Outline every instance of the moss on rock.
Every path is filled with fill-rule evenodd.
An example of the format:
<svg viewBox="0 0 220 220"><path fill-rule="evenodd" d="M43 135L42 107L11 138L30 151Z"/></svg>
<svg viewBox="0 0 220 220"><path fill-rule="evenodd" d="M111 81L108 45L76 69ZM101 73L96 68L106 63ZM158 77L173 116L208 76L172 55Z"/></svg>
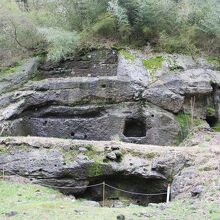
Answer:
<svg viewBox="0 0 220 220"><path fill-rule="evenodd" d="M0 69L0 79L6 76L17 72L21 67L24 62L23 60L22 62L16 63L14 66Z"/></svg>
<svg viewBox="0 0 220 220"><path fill-rule="evenodd" d="M133 54L125 50L121 50L120 53L125 59L133 61L136 59L136 56Z"/></svg>
<svg viewBox="0 0 220 220"><path fill-rule="evenodd" d="M4 146L0 146L0 155L8 153L10 151Z"/></svg>
<svg viewBox="0 0 220 220"><path fill-rule="evenodd" d="M164 59L162 56L156 56L158 57L154 57L150 59L142 59L142 64L143 62L144 67L150 70L155 71L162 68L162 64Z"/></svg>
<svg viewBox="0 0 220 220"><path fill-rule="evenodd" d="M95 161L88 169L87 173L89 177L99 176L103 175L103 171L102 164L101 164L97 161Z"/></svg>

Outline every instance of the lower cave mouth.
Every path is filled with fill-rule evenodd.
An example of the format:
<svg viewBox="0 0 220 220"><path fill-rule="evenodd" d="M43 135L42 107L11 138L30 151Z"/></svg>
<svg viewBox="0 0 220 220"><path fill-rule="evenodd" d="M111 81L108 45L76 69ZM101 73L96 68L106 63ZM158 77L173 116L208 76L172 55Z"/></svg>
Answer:
<svg viewBox="0 0 220 220"><path fill-rule="evenodd" d="M145 137L146 135L146 126L143 119L142 120L140 119L128 118L130 119L126 119L124 127L124 129L123 133L125 137Z"/></svg>
<svg viewBox="0 0 220 220"><path fill-rule="evenodd" d="M104 192L105 206L114 207L115 203L119 202L123 204L123 206L128 206L132 204L142 206L146 206L150 203L162 203L166 202L166 186L167 184L165 180L157 179L146 179L136 176L125 176L113 175L115 176L100 177L95 180L91 181L86 190L82 193L74 195L77 199L84 199L92 201L100 202L101 205L103 201L103 192ZM92 186L101 183L105 183L104 191L103 190L103 184L96 186Z"/></svg>
<svg viewBox="0 0 220 220"><path fill-rule="evenodd" d="M215 127L219 120L217 117L213 116L206 116L206 122L208 123L211 128L215 128Z"/></svg>

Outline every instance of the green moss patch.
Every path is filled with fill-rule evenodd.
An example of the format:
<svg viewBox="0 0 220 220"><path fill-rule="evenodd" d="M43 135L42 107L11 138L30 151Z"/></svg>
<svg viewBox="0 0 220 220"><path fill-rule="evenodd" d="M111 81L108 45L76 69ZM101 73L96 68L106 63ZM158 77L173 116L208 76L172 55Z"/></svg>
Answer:
<svg viewBox="0 0 220 220"><path fill-rule="evenodd" d="M0 155L8 153L9 151L6 146L0 146Z"/></svg>
<svg viewBox="0 0 220 220"><path fill-rule="evenodd" d="M61 152L64 158L65 163L69 164L67 163L72 163L75 159L78 154L79 153L75 150L71 150L71 149L67 151L66 152L63 148L61 151Z"/></svg>
<svg viewBox="0 0 220 220"><path fill-rule="evenodd" d="M95 162L89 167L88 172L88 176L90 177L99 176L103 175L103 171L102 164L100 164L100 163L96 161L97 162Z"/></svg>
<svg viewBox="0 0 220 220"><path fill-rule="evenodd" d="M142 62L145 68L147 69L155 72L157 70L162 68L162 64L164 59L162 56L156 56L158 57L154 57L150 59L142 59Z"/></svg>
<svg viewBox="0 0 220 220"><path fill-rule="evenodd" d="M39 81L43 79L43 73L39 71L36 71L33 75L32 80L35 81Z"/></svg>
<svg viewBox="0 0 220 220"><path fill-rule="evenodd" d="M14 73L18 71L23 63L24 62L21 62L14 65L15 66L0 69L0 79L6 76Z"/></svg>
<svg viewBox="0 0 220 220"><path fill-rule="evenodd" d="M136 59L136 56L133 54L125 50L121 50L120 53L125 59L133 61Z"/></svg>

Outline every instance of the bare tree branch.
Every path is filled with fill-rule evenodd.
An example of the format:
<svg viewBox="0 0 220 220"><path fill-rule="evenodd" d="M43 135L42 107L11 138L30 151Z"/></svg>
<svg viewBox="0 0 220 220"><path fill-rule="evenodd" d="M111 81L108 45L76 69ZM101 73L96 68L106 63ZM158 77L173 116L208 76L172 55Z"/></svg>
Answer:
<svg viewBox="0 0 220 220"><path fill-rule="evenodd" d="M19 46L29 51L32 51L38 49L36 48L29 48L23 45L18 39L17 32L17 28L13 21L11 20L10 20L12 27L13 25L14 33L14 39Z"/></svg>

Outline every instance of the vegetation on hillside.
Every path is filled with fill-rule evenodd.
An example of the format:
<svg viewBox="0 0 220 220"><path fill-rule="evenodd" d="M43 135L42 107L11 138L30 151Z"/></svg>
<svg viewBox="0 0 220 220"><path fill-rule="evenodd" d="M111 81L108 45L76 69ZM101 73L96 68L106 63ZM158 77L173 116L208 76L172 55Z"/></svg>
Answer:
<svg viewBox="0 0 220 220"><path fill-rule="evenodd" d="M1 0L0 5L0 47L0 67L14 65L21 59L31 55L48 54L48 59L55 60L59 60L65 58L76 50L84 47L111 46L116 45L122 47L130 46L139 48L150 47L157 51L161 51L193 54L201 52L214 56L219 56L220 52L220 0L161 0L157 1L153 0L58 0L54 1L50 0Z"/></svg>

